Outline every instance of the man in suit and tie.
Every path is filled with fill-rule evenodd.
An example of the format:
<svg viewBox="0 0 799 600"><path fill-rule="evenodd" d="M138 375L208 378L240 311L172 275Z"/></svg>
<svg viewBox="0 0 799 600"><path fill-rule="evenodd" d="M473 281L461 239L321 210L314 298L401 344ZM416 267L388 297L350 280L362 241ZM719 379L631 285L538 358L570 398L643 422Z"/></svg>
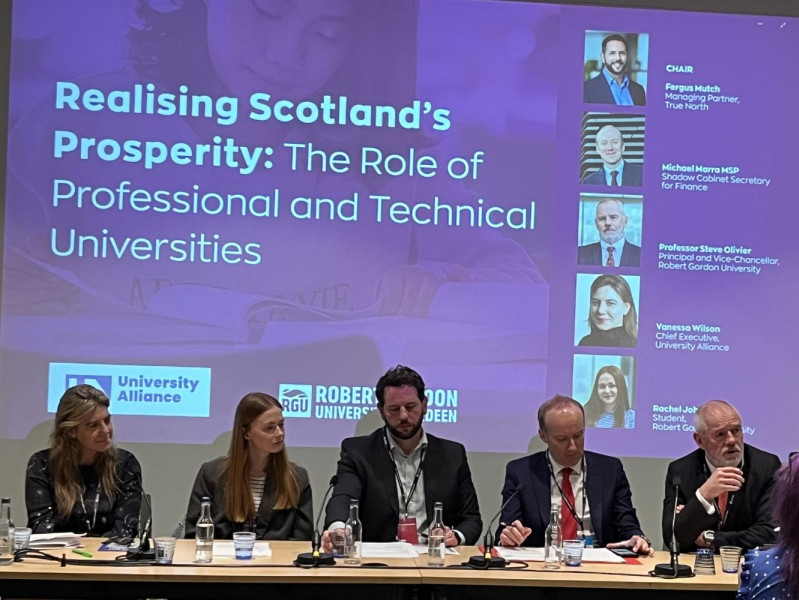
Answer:
<svg viewBox="0 0 799 600"><path fill-rule="evenodd" d="M538 411L539 435L547 445L547 450L512 461L507 465L505 482L502 492L503 503L510 499L502 512L502 523L510 523L497 531L499 543L504 546L543 546L546 529L549 523L550 506L556 504L560 509L564 539L590 538L595 545L612 548L626 547L641 554L652 554L650 542L643 534L632 503L630 487L619 458L584 451L585 418L582 405L572 398L558 395L542 404Z"/></svg>
<svg viewBox="0 0 799 600"><path fill-rule="evenodd" d="M623 200L616 198L604 198L596 204L595 223L599 235L600 241L578 247L578 264L585 265L601 265L609 267L640 267L640 247L626 240L625 231L628 219L625 213Z"/></svg>
<svg viewBox="0 0 799 600"><path fill-rule="evenodd" d="M435 502L443 502L443 518L446 525L446 546L473 545L481 534L482 524L475 490L463 445L428 434L423 430L422 425L427 409L424 380L414 370L401 365L391 369L379 379L375 390L378 410L386 425L369 435L345 439L342 443L335 488L327 508L323 543L326 551L331 551L329 530L344 528L351 498L359 500L359 517L363 524L363 542L387 542L397 540L401 520L406 534L408 524L419 536L412 543L422 542L434 515L433 507Z"/></svg>
<svg viewBox="0 0 799 600"><path fill-rule="evenodd" d="M599 75L584 82L584 102L589 103L611 104L632 106L633 105L646 105L646 92L641 85L629 79L627 72L628 56L626 39L618 34L611 34L603 39L600 57L603 67Z"/></svg>
<svg viewBox="0 0 799 600"><path fill-rule="evenodd" d="M775 474L782 464L777 456L744 443L744 431L739 413L731 404L720 400L711 400L698 408L695 417L693 438L699 448L690 454L671 463L667 471L662 522L664 541L672 540L672 520L676 502L675 537L681 552L692 552L701 547L717 549L725 545L740 546L744 551L773 542L775 538L771 514L771 494ZM675 480L679 480L679 492L675 486Z"/></svg>
<svg viewBox="0 0 799 600"><path fill-rule="evenodd" d="M601 127L597 132L595 140L596 151L603 163L601 168L586 175L580 182L584 184L607 186L615 187L620 186L642 186L642 166L638 164L633 164L624 160L623 155L625 146L622 133L617 127L608 124Z"/></svg>

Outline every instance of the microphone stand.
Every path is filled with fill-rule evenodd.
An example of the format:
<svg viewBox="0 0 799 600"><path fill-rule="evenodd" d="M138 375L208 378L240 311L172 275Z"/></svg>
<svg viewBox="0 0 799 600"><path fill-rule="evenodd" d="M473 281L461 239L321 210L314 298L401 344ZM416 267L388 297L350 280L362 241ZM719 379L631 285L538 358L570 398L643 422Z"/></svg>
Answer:
<svg viewBox="0 0 799 600"><path fill-rule="evenodd" d="M492 551L494 547L493 536L491 532L494 524L510 501L524 488L519 483L512 493L502 505L499 510L489 523L483 538L484 551L482 555L471 556L465 564L471 567L479 569L501 569L506 567L507 562L504 558L497 556L492 556Z"/></svg>
<svg viewBox="0 0 799 600"><path fill-rule="evenodd" d="M679 544L676 539L675 525L676 523L677 505L679 496L679 488L681 481L677 476L674 480L675 492L675 499L672 523L672 535L669 547L670 551L670 563L665 563L657 564L651 574L663 578L674 578L691 577L694 575L690 565L679 565Z"/></svg>
<svg viewBox="0 0 799 600"><path fill-rule="evenodd" d="M321 545L321 536L319 530L319 523L322 513L326 507L328 498L338 480L338 476L334 475L331 479L316 519L311 546L311 552L302 553L298 554L294 562L295 566L306 568L311 568L321 566L330 566L336 564L333 554L320 552Z"/></svg>
<svg viewBox="0 0 799 600"><path fill-rule="evenodd" d="M140 473L138 478L142 496L148 508L149 513L144 525L139 532L139 543L137 548L133 549L129 549L126 553L126 559L131 560L155 561L155 548L151 546L150 538L152 537L151 531L152 523L152 505L149 496L144 491L143 482Z"/></svg>

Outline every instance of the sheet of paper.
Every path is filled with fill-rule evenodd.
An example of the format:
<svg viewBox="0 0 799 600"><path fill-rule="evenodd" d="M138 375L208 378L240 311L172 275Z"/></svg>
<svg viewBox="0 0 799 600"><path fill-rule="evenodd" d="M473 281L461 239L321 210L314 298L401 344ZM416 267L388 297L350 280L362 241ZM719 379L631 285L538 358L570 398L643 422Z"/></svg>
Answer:
<svg viewBox="0 0 799 600"><path fill-rule="evenodd" d="M213 546L213 557L224 558L235 558L235 553L234 542L231 540L215 540ZM253 558L260 558L271 557L272 555L271 549L268 541L259 540L255 542L253 553Z"/></svg>
<svg viewBox="0 0 799 600"><path fill-rule="evenodd" d="M405 542L391 542L387 543L362 543L362 558L414 558L419 556L414 546Z"/></svg>
<svg viewBox="0 0 799 600"><path fill-rule="evenodd" d="M525 547L511 548L497 547L496 550L499 555L508 560L514 560L544 562L544 548L537 548ZM605 548L586 548L583 552L582 560L586 562L625 563L624 559Z"/></svg>
<svg viewBox="0 0 799 600"><path fill-rule="evenodd" d="M32 534L28 547L37 549L50 548L77 547L83 544L81 539L86 534L78 534L70 532L58 532L60 533L37 534Z"/></svg>

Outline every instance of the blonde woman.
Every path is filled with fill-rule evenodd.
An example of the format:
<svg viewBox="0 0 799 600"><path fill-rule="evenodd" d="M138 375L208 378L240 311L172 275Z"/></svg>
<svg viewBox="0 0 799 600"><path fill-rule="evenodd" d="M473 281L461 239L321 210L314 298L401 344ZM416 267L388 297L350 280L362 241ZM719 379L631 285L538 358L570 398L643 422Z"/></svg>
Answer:
<svg viewBox="0 0 799 600"><path fill-rule="evenodd" d="M186 516L186 537L194 538L202 497L207 496L211 499L216 538L231 538L235 531L249 530L255 532L258 539L310 540L312 535L312 493L306 470L288 461L285 445L285 424L280 403L274 398L264 393L249 393L240 401L235 414L229 455L203 464L196 478Z"/></svg>
<svg viewBox="0 0 799 600"><path fill-rule="evenodd" d="M100 536L134 536L138 529L142 490L140 464L132 453L115 447L108 398L102 391L85 383L68 389L60 399L56 413L50 448L35 453L28 463L26 475L26 503L28 522L34 533L46 533L64 531Z"/></svg>

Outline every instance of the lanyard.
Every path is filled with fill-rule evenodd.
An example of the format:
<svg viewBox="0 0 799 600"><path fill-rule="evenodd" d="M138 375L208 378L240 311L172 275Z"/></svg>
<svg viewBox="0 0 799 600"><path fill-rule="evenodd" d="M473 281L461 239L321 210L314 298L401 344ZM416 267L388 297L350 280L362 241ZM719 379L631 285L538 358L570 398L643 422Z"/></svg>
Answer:
<svg viewBox="0 0 799 600"><path fill-rule="evenodd" d="M555 484L560 494L563 501L566 505L569 511L575 519L581 531L585 529L583 519L577 513L575 508L569 500L564 494L561 486L557 481L551 461L548 449L546 453L547 462L552 480ZM586 485L586 472L585 457L583 456L581 460L582 495L582 507L581 514L585 516L587 490Z"/></svg>
<svg viewBox="0 0 799 600"><path fill-rule="evenodd" d="M394 469L394 474L401 496L402 506L400 507L402 511L401 518L407 518L408 514L408 505L415 491L424 466L424 461L426 450L426 446L422 447L420 457L420 462L415 474L408 494L406 495L388 439L388 435L384 427L384 443L387 450Z"/></svg>
<svg viewBox="0 0 799 600"><path fill-rule="evenodd" d="M96 524L96 521L100 496L100 488L98 487L95 494L94 503L93 516L90 522L85 504L83 494L80 500L86 523L88 529L87 533L91 534Z"/></svg>

